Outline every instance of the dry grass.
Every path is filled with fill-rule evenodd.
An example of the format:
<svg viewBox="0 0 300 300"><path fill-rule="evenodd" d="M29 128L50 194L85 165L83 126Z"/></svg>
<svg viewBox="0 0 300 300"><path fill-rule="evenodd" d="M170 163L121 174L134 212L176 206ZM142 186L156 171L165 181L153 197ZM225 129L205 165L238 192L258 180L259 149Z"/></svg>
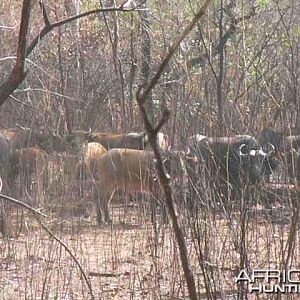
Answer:
<svg viewBox="0 0 300 300"><path fill-rule="evenodd" d="M170 225L161 225L154 227L150 221L148 213L142 213L141 206L115 204L112 211L114 224L97 228L95 219L68 216L61 217L56 211L47 218L47 226L68 245L82 265L91 282L95 299L183 299L187 294L176 243ZM24 213L23 217L18 219L19 224L23 220L22 234L15 238L0 240L0 299L89 299L88 289L74 262L62 247L43 231L30 215ZM210 286L217 297L230 299L230 294L235 295L237 288L234 280L240 269L240 232L239 213L233 213L230 219L220 215L201 215L196 222L189 222L183 213L182 218L192 267L196 278L196 282L202 299L206 299L199 249L201 249L205 261L204 266L206 274L210 276ZM271 212L255 207L250 210L246 242L249 269L258 268L279 267L289 230L289 224L286 220L290 215L288 210L277 208ZM298 237L294 253L295 262L300 258ZM11 219L16 219L16 209L10 211Z"/></svg>
<svg viewBox="0 0 300 300"><path fill-rule="evenodd" d="M53 176L49 185L45 190L35 179L29 198L20 187L21 183L17 183L16 197L36 207L41 206L47 215L46 224L67 246L79 261L90 281L95 299L187 299L188 292L183 274L176 240L170 224L162 224L161 212L157 211L155 224L151 223L150 202L149 195L144 198L124 198L122 193L117 194L110 211L114 224L100 227L96 226L94 207L91 196L93 186L88 186L80 198L74 181L63 176ZM282 268L282 262L287 252L287 242L291 227L294 210L291 199L297 199L298 191L282 185L266 187L259 191L253 190L249 201L243 210L240 206L241 201L237 201L234 209L227 210L212 194L203 181L201 192L204 196L199 211L190 213L181 199L182 195L181 187L174 187L180 222L183 228L191 265L200 299L208 299L207 288L208 286L213 299L236 299L238 288L234 280L242 268L250 271L256 268ZM77 266L65 249L44 231L30 213L6 203L7 220L11 238L0 240L0 299L90 299L89 290ZM291 267L300 269L298 262L300 257L299 239L296 231ZM266 209L266 199L273 200ZM259 299L270 299L269 296L260 295ZM255 299L254 295L248 295L248 299ZM42 196L43 202L37 201Z"/></svg>
<svg viewBox="0 0 300 300"><path fill-rule="evenodd" d="M83 221L79 219L66 221L60 224L56 221L49 224L56 233L68 246L80 261L91 281L96 299L153 299L160 295L168 296L171 288L175 294L183 284L183 280L180 274L169 276L179 269L179 260L174 255L174 242L169 229L164 230L164 238L160 238L159 246L153 247L156 242L151 225L127 225L123 224L98 228L90 224L89 220ZM21 299L25 298L34 299L88 299L88 291L84 282L80 280L80 275L77 268L66 252L54 241L37 227L32 220L30 225L31 229L17 238L1 241L1 296L5 299ZM157 254L154 253L154 248L157 248Z"/></svg>

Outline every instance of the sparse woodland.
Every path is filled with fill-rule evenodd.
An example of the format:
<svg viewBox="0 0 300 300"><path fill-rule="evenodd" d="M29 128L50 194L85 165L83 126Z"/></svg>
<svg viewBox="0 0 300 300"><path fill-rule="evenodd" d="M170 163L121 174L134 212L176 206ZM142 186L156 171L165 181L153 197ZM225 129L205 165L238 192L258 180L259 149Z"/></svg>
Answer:
<svg viewBox="0 0 300 300"><path fill-rule="evenodd" d="M166 194L161 194L169 211L169 223L163 223L158 211L154 222L151 216L149 195L124 196L120 191L113 198L111 212L113 223L102 227L96 226L91 187L82 190L72 178L74 166L66 156L52 156L47 168L48 184L39 180L40 173L33 180L31 190L24 189L22 178L18 180L15 189L9 195L39 210L38 220L27 209L4 199L2 203L10 233L0 241L0 299L252 299L248 293L246 284L236 284L235 279L240 270L267 269L299 269L300 253L298 231L299 204L296 183L293 190L286 190L274 195L263 186L241 192L240 199L228 207L223 194L216 194L206 186L207 178L201 178L200 192L193 195L195 202L191 211L185 205L189 193L185 182L170 182L160 165L161 157L155 143L156 126L169 137L171 149L185 151L187 137L197 134L209 136L257 135L262 129L268 127L286 134L300 134L299 72L300 68L300 6L297 0L234 0L200 1L140 0L136 1L102 0L25 0L21 1L7 0L0 3L0 129L17 128L29 128L41 134L49 131L62 137L78 130L122 133L147 131L158 162L158 176Z"/></svg>

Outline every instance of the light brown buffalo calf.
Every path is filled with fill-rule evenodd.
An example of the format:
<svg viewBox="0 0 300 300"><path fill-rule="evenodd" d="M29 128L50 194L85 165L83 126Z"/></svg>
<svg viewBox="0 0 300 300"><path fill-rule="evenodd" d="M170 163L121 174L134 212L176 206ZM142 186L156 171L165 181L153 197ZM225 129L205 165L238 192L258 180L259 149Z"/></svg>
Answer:
<svg viewBox="0 0 300 300"><path fill-rule="evenodd" d="M91 175L93 179L97 180L97 165L99 160L107 151L100 143L94 142L92 142L87 144L84 148L83 155L82 159L77 163L76 168L75 174L77 179L85 179Z"/></svg>
<svg viewBox="0 0 300 300"><path fill-rule="evenodd" d="M134 191L147 192L153 192L154 186L158 182L155 179L155 170L154 155L152 152L148 151L129 149L122 149L116 148L110 150L97 161L96 169L98 182L95 197L98 224L110 221L108 206L115 191L118 190L123 190L129 193Z"/></svg>

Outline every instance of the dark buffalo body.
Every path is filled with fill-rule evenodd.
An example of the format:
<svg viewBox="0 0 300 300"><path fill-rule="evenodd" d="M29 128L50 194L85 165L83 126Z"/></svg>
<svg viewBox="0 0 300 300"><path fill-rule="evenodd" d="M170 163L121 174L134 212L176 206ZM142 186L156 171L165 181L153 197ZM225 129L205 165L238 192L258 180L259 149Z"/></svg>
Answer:
<svg viewBox="0 0 300 300"><path fill-rule="evenodd" d="M10 154L10 143L9 139L5 136L1 134L0 135L0 175L6 186L6 182L5 178L6 176L6 171L8 167L8 163Z"/></svg>
<svg viewBox="0 0 300 300"><path fill-rule="evenodd" d="M268 151L271 144L272 145L274 146L274 150L276 154L281 150L283 144L284 138L284 137L283 133L272 130L274 129L269 128L265 128L256 136L258 142L261 146L263 150Z"/></svg>
<svg viewBox="0 0 300 300"><path fill-rule="evenodd" d="M6 162L8 160L10 153L10 143L9 139L5 136L1 134L0 135L0 162L1 164Z"/></svg>
<svg viewBox="0 0 300 300"><path fill-rule="evenodd" d="M265 170L265 166L268 155L261 148L259 144L254 137L247 135L239 135L241 136L229 137L222 137L218 138L210 137L202 137L199 139L195 139L194 145L189 144L189 155L201 158L203 164L205 165L206 175L210 176L213 182L228 183L235 187L240 187L246 184L254 184L260 181ZM191 142L192 138L188 141Z"/></svg>
<svg viewBox="0 0 300 300"><path fill-rule="evenodd" d="M266 128L260 132L257 136L257 140L260 145L264 151L269 153L264 163L264 175L269 179L270 176L280 164L279 160L281 157L281 151L282 153L285 138L284 134L280 132L274 131L274 130L270 128Z"/></svg>
<svg viewBox="0 0 300 300"><path fill-rule="evenodd" d="M298 136L291 136L285 137L283 144L283 155L285 162L288 177L293 180L300 181L300 135L296 135Z"/></svg>
<svg viewBox="0 0 300 300"><path fill-rule="evenodd" d="M64 142L61 137L40 133L30 129L25 129L21 130L12 138L11 143L11 148L15 150L18 149L26 148L31 147L37 147L45 151L50 152L54 150L55 151L65 151L65 146Z"/></svg>

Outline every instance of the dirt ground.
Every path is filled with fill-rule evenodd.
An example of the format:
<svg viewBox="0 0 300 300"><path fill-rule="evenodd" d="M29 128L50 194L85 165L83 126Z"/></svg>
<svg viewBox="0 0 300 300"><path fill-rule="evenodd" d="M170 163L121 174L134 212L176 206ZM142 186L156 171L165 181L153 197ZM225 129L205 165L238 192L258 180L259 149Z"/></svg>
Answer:
<svg viewBox="0 0 300 300"><path fill-rule="evenodd" d="M169 226L160 231L157 244L151 223L138 224L135 215L135 209L126 209L126 219L132 221L118 223L97 228L95 219L87 219L80 217L63 220L52 220L46 224L68 247L74 254L82 266L90 281L95 299L169 299L184 293L184 283L175 249L174 238ZM50 237L29 214L25 213L21 219L26 220L21 234L17 237L4 240L0 240L0 299L90 299L88 288L81 275L78 268L65 249ZM113 215L114 219L121 218L121 212L116 208Z"/></svg>
<svg viewBox="0 0 300 300"><path fill-rule="evenodd" d="M79 261L91 285L95 299L188 299L176 241L170 224L161 224L158 217L157 226L153 226L148 215L141 207L118 205L114 205L112 212L114 224L97 227L95 217L90 218L52 215L48 216L46 224L67 246ZM10 215L24 225L21 232L17 237L0 240L0 299L90 299L89 289L74 261L62 246L46 233L28 212ZM234 281L240 269L239 240L239 226L234 217L230 220L212 215L202 219L203 223L183 223L184 230L192 268L201 300L206 298L203 273L203 267L213 283L213 290L216 299L236 299L237 286ZM246 241L249 268L278 266L287 237L289 227L286 213L279 210L266 216L256 209L251 212ZM299 242L297 238L294 257L299 257ZM200 254L206 258L204 267L199 261ZM254 295L249 295L249 299L256 299Z"/></svg>

